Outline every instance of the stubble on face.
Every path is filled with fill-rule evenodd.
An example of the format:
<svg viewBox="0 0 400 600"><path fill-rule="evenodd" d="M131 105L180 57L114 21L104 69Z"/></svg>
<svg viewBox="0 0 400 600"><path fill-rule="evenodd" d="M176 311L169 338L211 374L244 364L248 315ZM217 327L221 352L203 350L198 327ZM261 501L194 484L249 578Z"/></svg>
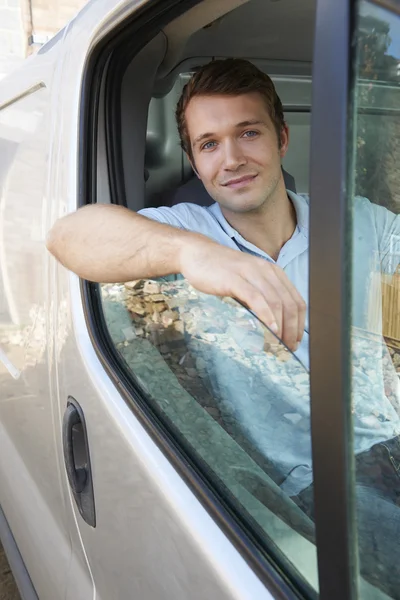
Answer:
<svg viewBox="0 0 400 600"><path fill-rule="evenodd" d="M195 141L192 149L196 164L196 170L210 196L219 204L224 213L245 214L261 214L269 210L281 194L286 194L281 167L281 153L275 128L269 115L264 100L260 94L252 93L239 96L201 96L193 98L187 107L186 116L190 138ZM195 142L200 137L200 143Z"/></svg>
<svg viewBox="0 0 400 600"><path fill-rule="evenodd" d="M226 217L228 213L241 214L263 215L271 209L275 204L277 200L277 191L281 188L280 184L283 179L281 169L278 171L268 173L268 177L263 177L262 185L257 186L261 189L248 189L236 190L234 194L226 193L220 193L218 186L209 187L204 184L208 192L220 206ZM257 173L257 178L261 175Z"/></svg>

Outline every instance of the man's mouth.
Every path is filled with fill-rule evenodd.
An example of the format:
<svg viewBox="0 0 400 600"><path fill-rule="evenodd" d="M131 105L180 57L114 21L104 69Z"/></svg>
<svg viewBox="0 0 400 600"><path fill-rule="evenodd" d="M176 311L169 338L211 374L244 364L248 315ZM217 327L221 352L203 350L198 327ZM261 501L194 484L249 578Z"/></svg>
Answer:
<svg viewBox="0 0 400 600"><path fill-rule="evenodd" d="M221 185L225 187L233 188L235 189L239 188L244 187L253 181L257 177L257 173L256 175L245 175L237 178L231 179Z"/></svg>

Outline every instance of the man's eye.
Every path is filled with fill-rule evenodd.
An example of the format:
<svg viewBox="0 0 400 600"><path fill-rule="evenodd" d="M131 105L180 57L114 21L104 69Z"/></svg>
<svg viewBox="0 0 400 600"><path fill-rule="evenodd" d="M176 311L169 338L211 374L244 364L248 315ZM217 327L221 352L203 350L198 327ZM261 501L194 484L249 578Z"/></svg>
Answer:
<svg viewBox="0 0 400 600"><path fill-rule="evenodd" d="M204 144L201 149L204 150L208 150L213 148L216 144L216 142L212 141L211 141Z"/></svg>
<svg viewBox="0 0 400 600"><path fill-rule="evenodd" d="M249 130L251 131L247 131L242 135L245 137L254 137L258 135L258 132L253 130Z"/></svg>

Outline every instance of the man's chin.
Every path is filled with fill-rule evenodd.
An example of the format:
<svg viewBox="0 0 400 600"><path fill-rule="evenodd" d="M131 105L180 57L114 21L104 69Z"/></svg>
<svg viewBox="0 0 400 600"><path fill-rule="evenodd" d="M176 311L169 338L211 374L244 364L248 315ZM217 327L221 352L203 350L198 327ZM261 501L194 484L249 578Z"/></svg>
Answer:
<svg viewBox="0 0 400 600"><path fill-rule="evenodd" d="M234 198L224 199L216 199L222 210L226 209L225 210L233 213L242 214L250 212L258 211L264 204L263 200L252 198L246 198L243 196L238 195L238 196Z"/></svg>

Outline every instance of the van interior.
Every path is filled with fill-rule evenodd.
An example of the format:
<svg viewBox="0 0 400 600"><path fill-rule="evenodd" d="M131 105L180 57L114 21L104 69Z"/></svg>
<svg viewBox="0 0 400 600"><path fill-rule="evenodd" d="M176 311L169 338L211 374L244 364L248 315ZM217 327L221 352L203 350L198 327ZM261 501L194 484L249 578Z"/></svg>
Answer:
<svg viewBox="0 0 400 600"><path fill-rule="evenodd" d="M289 188L301 193L308 193L312 57L315 11L315 0L309 0L299 3L294 0L205 0L170 23L135 56L126 70L121 86L120 147L125 193L124 204L136 211L146 207L168 205L183 201L208 205L212 201L195 175L180 145L175 119L175 108L183 87L193 71L198 67L216 58L240 57L248 59L272 78L284 107L285 117L290 129L290 146L283 163L285 179ZM98 142L98 163L99 167L97 181L97 202L110 202L105 151L107 135L100 128ZM121 203L121 198L113 198L114 202Z"/></svg>

